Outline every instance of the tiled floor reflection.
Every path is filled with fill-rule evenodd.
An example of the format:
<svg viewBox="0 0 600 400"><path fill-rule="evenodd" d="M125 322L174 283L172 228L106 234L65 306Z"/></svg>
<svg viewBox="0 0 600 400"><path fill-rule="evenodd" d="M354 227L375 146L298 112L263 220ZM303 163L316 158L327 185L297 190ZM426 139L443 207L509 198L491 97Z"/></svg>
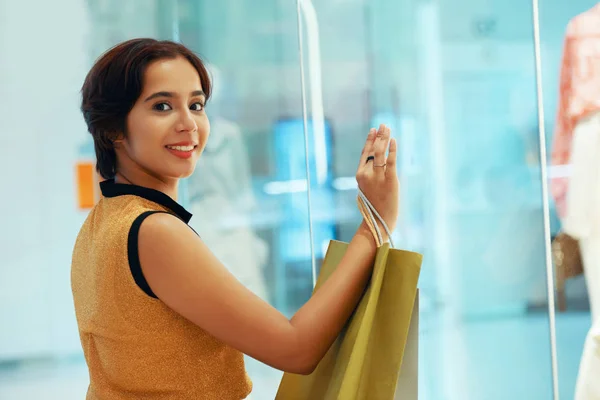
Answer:
<svg viewBox="0 0 600 400"><path fill-rule="evenodd" d="M534 315L528 317L473 321L454 328L431 323L422 317L420 345L420 400L547 400L551 398L548 328L548 320L544 314ZM38 363L26 366L0 366L0 400L84 400L87 383L87 371L81 360L60 363ZM583 342L589 321L589 314L566 314L557 316L561 387L561 399L572 400L578 364ZM268 400L274 397L281 374L250 359L247 365L254 382L254 390L250 400Z"/></svg>

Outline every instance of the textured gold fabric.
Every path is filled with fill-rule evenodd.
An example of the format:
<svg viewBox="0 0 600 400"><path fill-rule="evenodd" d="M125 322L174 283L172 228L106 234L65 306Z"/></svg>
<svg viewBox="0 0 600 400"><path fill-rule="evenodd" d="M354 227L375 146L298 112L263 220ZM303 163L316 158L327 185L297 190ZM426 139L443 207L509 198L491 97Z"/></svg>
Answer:
<svg viewBox="0 0 600 400"><path fill-rule="evenodd" d="M168 211L164 206L135 195L121 195L114 197L101 199L88 216L78 236L72 258L71 284L81 341L90 374L90 382L87 399L115 400L120 399L219 399L244 399L251 392L252 384L246 373L243 356L240 352L222 343L166 306L163 302L146 294L135 282L130 270L128 258L128 235L133 222L142 213L148 211Z"/></svg>

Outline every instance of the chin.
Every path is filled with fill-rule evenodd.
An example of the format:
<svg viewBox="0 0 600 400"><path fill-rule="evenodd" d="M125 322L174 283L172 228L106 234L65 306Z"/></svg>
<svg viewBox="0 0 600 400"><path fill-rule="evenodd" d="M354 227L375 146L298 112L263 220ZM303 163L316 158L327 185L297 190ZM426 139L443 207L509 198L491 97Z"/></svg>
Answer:
<svg viewBox="0 0 600 400"><path fill-rule="evenodd" d="M169 175L175 178L182 179L187 178L191 176L195 170L195 164L193 167L186 169L180 169L177 171L173 171L173 173Z"/></svg>
<svg viewBox="0 0 600 400"><path fill-rule="evenodd" d="M160 169L156 171L158 176L162 176L166 178L173 179L180 179L187 178L191 176L195 170L197 165L197 158L193 158L186 160L178 160L178 162L171 162L163 164Z"/></svg>

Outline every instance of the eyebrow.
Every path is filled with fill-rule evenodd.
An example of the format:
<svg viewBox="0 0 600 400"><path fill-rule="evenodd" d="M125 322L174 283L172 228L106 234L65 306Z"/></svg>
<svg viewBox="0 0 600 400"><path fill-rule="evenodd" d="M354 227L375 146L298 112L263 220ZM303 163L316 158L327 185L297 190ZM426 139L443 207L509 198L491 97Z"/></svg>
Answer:
<svg viewBox="0 0 600 400"><path fill-rule="evenodd" d="M147 102L153 99L161 97L165 97L172 98L177 96L172 92L165 91L161 91L153 94L148 97L143 102ZM205 93L201 90L197 90L190 93L192 97L202 96L206 97Z"/></svg>

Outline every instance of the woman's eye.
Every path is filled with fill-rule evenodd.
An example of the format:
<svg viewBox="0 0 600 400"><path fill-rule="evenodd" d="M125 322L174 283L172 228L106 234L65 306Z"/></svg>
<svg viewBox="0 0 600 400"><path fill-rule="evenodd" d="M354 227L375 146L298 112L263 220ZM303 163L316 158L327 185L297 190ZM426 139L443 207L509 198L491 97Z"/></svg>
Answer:
<svg viewBox="0 0 600 400"><path fill-rule="evenodd" d="M154 105L153 108L158 111L168 111L172 109L170 105L167 103L158 103Z"/></svg>
<svg viewBox="0 0 600 400"><path fill-rule="evenodd" d="M198 102L191 105L191 109L194 111L202 111L204 108L204 104L200 102Z"/></svg>

